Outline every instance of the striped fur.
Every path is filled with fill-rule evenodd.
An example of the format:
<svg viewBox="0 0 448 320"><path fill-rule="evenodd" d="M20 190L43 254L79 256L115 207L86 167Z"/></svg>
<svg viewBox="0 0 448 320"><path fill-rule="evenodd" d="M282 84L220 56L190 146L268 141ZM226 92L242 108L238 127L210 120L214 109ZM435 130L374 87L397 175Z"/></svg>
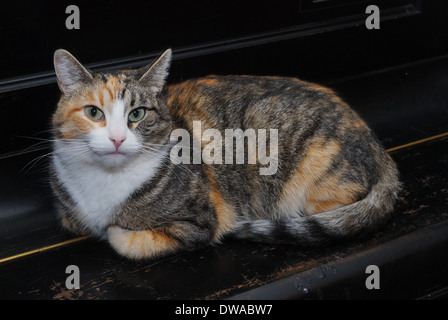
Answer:
<svg viewBox="0 0 448 320"><path fill-rule="evenodd" d="M62 223L70 231L105 237L119 254L134 259L149 258L180 250L190 250L220 241L225 236L268 242L289 242L304 245L315 245L372 231L388 221L399 189L398 173L395 165L363 120L330 89L293 78L238 76L210 76L164 86L172 51L167 51L151 65L141 69L105 74L89 72L65 50L55 52L55 68L62 95L52 121L55 132L54 154L51 169L51 180ZM260 168L266 167L245 142L245 164L177 164L170 160L170 150L178 142L169 140L174 129L185 129L191 136L190 146L203 136L194 136L194 121L200 121L202 133L211 128L223 133L227 129L278 129L278 169L273 175L260 175ZM93 121L86 113L86 106L94 106L104 113L104 118ZM130 121L129 115L142 106L146 111L144 118L135 122ZM266 139L268 145L273 138L269 132ZM257 160L255 164L248 164L249 157ZM231 151L236 152L236 142Z"/></svg>

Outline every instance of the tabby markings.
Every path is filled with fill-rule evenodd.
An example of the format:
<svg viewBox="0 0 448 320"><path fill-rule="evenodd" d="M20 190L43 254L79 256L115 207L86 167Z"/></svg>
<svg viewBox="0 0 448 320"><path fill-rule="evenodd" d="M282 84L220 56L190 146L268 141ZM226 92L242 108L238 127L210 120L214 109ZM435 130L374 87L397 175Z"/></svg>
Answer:
<svg viewBox="0 0 448 320"><path fill-rule="evenodd" d="M341 183L341 177L336 173L328 173L328 169L336 156L340 153L340 143L332 140L328 141L319 138L314 140L307 148L305 154L301 160L299 165L288 181L284 184L278 205L278 209L285 214L292 212L305 212L309 214L313 214L322 212L353 203L356 199L356 195L366 193L365 187L355 183Z"/></svg>

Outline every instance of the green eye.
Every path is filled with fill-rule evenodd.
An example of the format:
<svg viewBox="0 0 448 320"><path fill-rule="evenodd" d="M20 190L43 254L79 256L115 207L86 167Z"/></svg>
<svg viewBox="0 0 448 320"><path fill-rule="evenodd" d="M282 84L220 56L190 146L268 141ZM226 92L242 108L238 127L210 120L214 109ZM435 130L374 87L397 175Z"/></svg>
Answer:
<svg viewBox="0 0 448 320"><path fill-rule="evenodd" d="M86 114L91 120L96 121L100 121L104 120L104 115L102 111L98 108L94 106L86 106L84 109L84 110Z"/></svg>
<svg viewBox="0 0 448 320"><path fill-rule="evenodd" d="M130 112L128 118L130 122L138 122L138 121L142 120L145 115L146 111L146 109L142 107L138 108L137 108Z"/></svg>

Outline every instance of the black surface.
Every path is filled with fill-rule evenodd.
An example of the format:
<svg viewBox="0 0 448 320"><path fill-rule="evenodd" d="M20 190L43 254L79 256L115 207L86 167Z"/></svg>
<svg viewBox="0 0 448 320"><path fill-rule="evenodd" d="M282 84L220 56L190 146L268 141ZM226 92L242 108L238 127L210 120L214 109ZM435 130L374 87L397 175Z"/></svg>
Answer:
<svg viewBox="0 0 448 320"><path fill-rule="evenodd" d="M411 5L410 15L386 15L380 30L368 31L356 18L346 25L337 19L357 14L366 3L348 6L357 1L343 1L341 6L326 8L332 1L311 7L312 2L303 0L300 18L279 3L275 7L255 6L252 15L245 9L235 14L241 18L228 18L235 10L228 6L178 7L159 15L155 21L142 23L168 23L171 27L152 34L140 53L136 38L126 38L125 33L136 29L138 24L120 27L109 24L121 11L112 5L103 11L110 14L108 25L113 30L121 30L119 44L129 41L128 48L110 42L101 42L103 51L92 45L106 30L102 27L88 27L89 19L82 34L71 34L66 30L50 29L51 23L66 18L54 15L66 3L56 4L48 14L48 21L29 34L30 42L18 45L11 30L22 37L30 25L28 9L45 10L36 3L15 16L11 15L1 20L0 37L6 40L0 86L0 103L2 110L0 135L0 299L359 299L423 299L448 297L448 258L446 254L448 245L448 172L447 135L390 152L398 165L404 186L391 223L372 238L356 240L316 249L309 249L283 245L267 245L227 240L220 245L145 262L132 262L120 257L103 241L87 239L70 244L63 244L74 237L60 229L53 209L46 170L48 155L49 120L58 98L57 85L44 75L31 85L28 79L33 72L51 73L51 56L53 48L62 44L99 68L116 66L124 61L140 65L175 37L174 55L179 54L171 69L170 82L207 74L257 74L294 76L328 85L364 117L386 147L391 148L429 137L448 132L448 7L445 1L392 1L390 5ZM367 290L365 286L367 264L377 264L381 272L381 290ZM66 267L73 264L80 268L82 288L69 290L65 287ZM288 26L304 32L277 33L271 38L269 32ZM202 47L198 43L217 40L218 44ZM193 11L195 15L175 20L176 16ZM15 83L8 80L11 75L22 75ZM104 59L118 59L119 63L102 63ZM36 45L35 59L30 54L31 45ZM258 32L265 33L257 38L245 36ZM300 25L315 22L314 29ZM99 10L96 3L88 12ZM171 6L173 2L166 2L158 6ZM235 22L228 30L229 19ZM227 36L232 42L220 41ZM122 13L133 10L130 5ZM49 249L54 243L63 245ZM14 68L22 60L22 67ZM15 255L33 253L20 257Z"/></svg>

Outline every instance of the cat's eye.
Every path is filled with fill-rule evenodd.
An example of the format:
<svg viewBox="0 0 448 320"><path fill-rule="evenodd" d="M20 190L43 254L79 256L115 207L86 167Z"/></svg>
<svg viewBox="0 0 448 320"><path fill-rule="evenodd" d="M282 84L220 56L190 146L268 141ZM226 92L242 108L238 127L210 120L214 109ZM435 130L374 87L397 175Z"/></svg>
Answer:
<svg viewBox="0 0 448 320"><path fill-rule="evenodd" d="M140 107L135 109L130 112L128 118L130 122L137 122L143 119L144 115L145 117L146 110L144 107Z"/></svg>
<svg viewBox="0 0 448 320"><path fill-rule="evenodd" d="M91 120L96 121L100 121L104 120L104 113L98 108L94 106L86 106L84 109L85 113Z"/></svg>

